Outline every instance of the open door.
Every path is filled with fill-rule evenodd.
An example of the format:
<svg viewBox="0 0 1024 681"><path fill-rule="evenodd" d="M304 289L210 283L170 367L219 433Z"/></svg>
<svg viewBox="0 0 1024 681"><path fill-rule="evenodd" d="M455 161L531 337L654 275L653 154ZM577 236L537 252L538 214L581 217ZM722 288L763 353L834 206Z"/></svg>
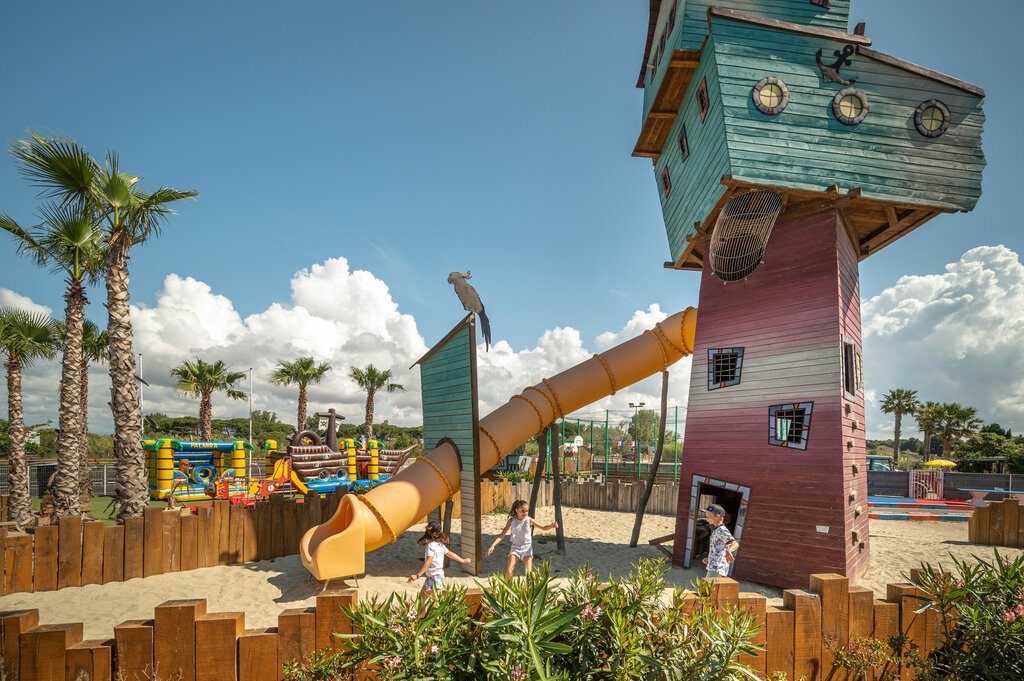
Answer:
<svg viewBox="0 0 1024 681"><path fill-rule="evenodd" d="M707 554L710 537L710 528L700 511L710 504L719 504L726 512L725 524L736 539L740 542L749 505L750 487L698 475L692 475L689 516L686 550L684 560L684 567L700 567L703 559Z"/></svg>

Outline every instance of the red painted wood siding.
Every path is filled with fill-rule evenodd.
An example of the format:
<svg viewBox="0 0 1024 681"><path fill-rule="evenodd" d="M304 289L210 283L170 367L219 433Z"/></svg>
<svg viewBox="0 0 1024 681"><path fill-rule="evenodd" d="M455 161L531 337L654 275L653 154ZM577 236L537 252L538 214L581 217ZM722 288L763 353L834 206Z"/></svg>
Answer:
<svg viewBox="0 0 1024 681"><path fill-rule="evenodd" d="M842 387L842 336L851 337L860 351L860 317L857 260L838 213L830 211L778 223L771 237L763 263L746 281L724 284L710 272L707 258L701 284L699 317L687 415L674 559L681 564L685 550L692 475L708 476L752 488L735 576L787 587L803 586L812 572L834 572L856 577L867 569L867 551L852 541L851 531L858 529L859 539L867 541L867 513L854 517L856 505L866 506L862 390L858 392L848 415ZM768 445L770 404L814 402L806 451ZM740 384L709 391L707 385L707 351L719 347L745 347ZM854 476L851 464L860 461L860 473ZM852 503L847 497L852 488L858 497ZM817 526L828 526L828 533L817 532Z"/></svg>

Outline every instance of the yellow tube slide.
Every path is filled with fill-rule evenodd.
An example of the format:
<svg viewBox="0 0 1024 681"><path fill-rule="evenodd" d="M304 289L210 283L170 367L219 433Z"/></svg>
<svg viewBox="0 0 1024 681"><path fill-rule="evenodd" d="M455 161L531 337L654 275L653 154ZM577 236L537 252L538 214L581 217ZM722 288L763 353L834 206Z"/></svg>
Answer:
<svg viewBox="0 0 1024 681"><path fill-rule="evenodd" d="M692 352L697 314L696 308L687 308L632 339L523 391L479 421L481 470L486 470L553 421L662 370ZM458 491L460 483L457 453L450 444L443 444L365 495L345 495L332 519L307 531L301 540L300 553L304 565L315 578L322 580L361 574L365 569L365 553L387 544Z"/></svg>

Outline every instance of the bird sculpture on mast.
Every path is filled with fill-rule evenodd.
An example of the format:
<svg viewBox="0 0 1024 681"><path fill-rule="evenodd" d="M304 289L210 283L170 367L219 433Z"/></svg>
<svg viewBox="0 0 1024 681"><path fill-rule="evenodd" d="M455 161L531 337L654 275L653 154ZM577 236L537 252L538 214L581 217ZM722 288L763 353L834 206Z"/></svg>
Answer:
<svg viewBox="0 0 1024 681"><path fill-rule="evenodd" d="M465 274L454 272L449 274L447 281L453 285L456 293L465 310L472 312L478 315L481 321L481 329L485 342L485 346L489 350L491 335L490 324L483 304L476 290L466 281L472 277L468 269Z"/></svg>

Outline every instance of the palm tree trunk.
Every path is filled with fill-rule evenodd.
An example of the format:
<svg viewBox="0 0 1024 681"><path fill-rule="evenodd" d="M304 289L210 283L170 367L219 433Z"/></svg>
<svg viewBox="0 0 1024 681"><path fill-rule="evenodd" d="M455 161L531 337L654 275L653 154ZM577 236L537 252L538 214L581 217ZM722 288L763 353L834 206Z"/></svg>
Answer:
<svg viewBox="0 0 1024 681"><path fill-rule="evenodd" d="M952 437L943 437L943 458L949 460L951 456L952 441Z"/></svg>
<svg viewBox="0 0 1024 681"><path fill-rule="evenodd" d="M898 409L895 413L894 442L894 451L893 449L894 467L898 463L899 459L901 439L901 424L902 414Z"/></svg>
<svg viewBox="0 0 1024 681"><path fill-rule="evenodd" d="M931 456L931 451L932 431L925 429L923 432L923 448L924 458L925 462L929 461Z"/></svg>
<svg viewBox="0 0 1024 681"><path fill-rule="evenodd" d="M81 388L80 384L85 295L81 281L71 280L66 294L65 331L60 389L59 431L57 441L57 471L53 486L55 513L58 517L81 515L79 492L79 470L81 422Z"/></svg>
<svg viewBox="0 0 1024 681"><path fill-rule="evenodd" d="M374 406L374 401L375 391L371 390L368 390L365 411L365 416L366 436L368 441L373 439L373 428Z"/></svg>
<svg viewBox="0 0 1024 681"><path fill-rule="evenodd" d="M21 365L19 360L10 360L5 363L7 371L9 434L9 519L15 522L20 529L32 521L28 473L25 455L25 436L21 389Z"/></svg>
<svg viewBox="0 0 1024 681"><path fill-rule="evenodd" d="M299 395L297 417L296 432L304 431L307 418L307 390L305 385L299 385Z"/></svg>
<svg viewBox="0 0 1024 681"><path fill-rule="evenodd" d="M148 478L142 441L141 412L136 381L136 365L130 316L130 299L128 287L127 249L110 248L106 260L106 279L111 387L111 404L115 430L114 445L118 468L117 479L120 501L119 520L141 516L149 501Z"/></svg>
<svg viewBox="0 0 1024 681"><path fill-rule="evenodd" d="M84 360L80 366L81 379L80 406L81 413L79 443L79 494L90 498L92 494L91 477L89 471L88 454L88 365Z"/></svg>
<svg viewBox="0 0 1024 681"><path fill-rule="evenodd" d="M199 415L200 421L201 440L208 442L212 440L212 415L211 394L204 393L201 398Z"/></svg>

